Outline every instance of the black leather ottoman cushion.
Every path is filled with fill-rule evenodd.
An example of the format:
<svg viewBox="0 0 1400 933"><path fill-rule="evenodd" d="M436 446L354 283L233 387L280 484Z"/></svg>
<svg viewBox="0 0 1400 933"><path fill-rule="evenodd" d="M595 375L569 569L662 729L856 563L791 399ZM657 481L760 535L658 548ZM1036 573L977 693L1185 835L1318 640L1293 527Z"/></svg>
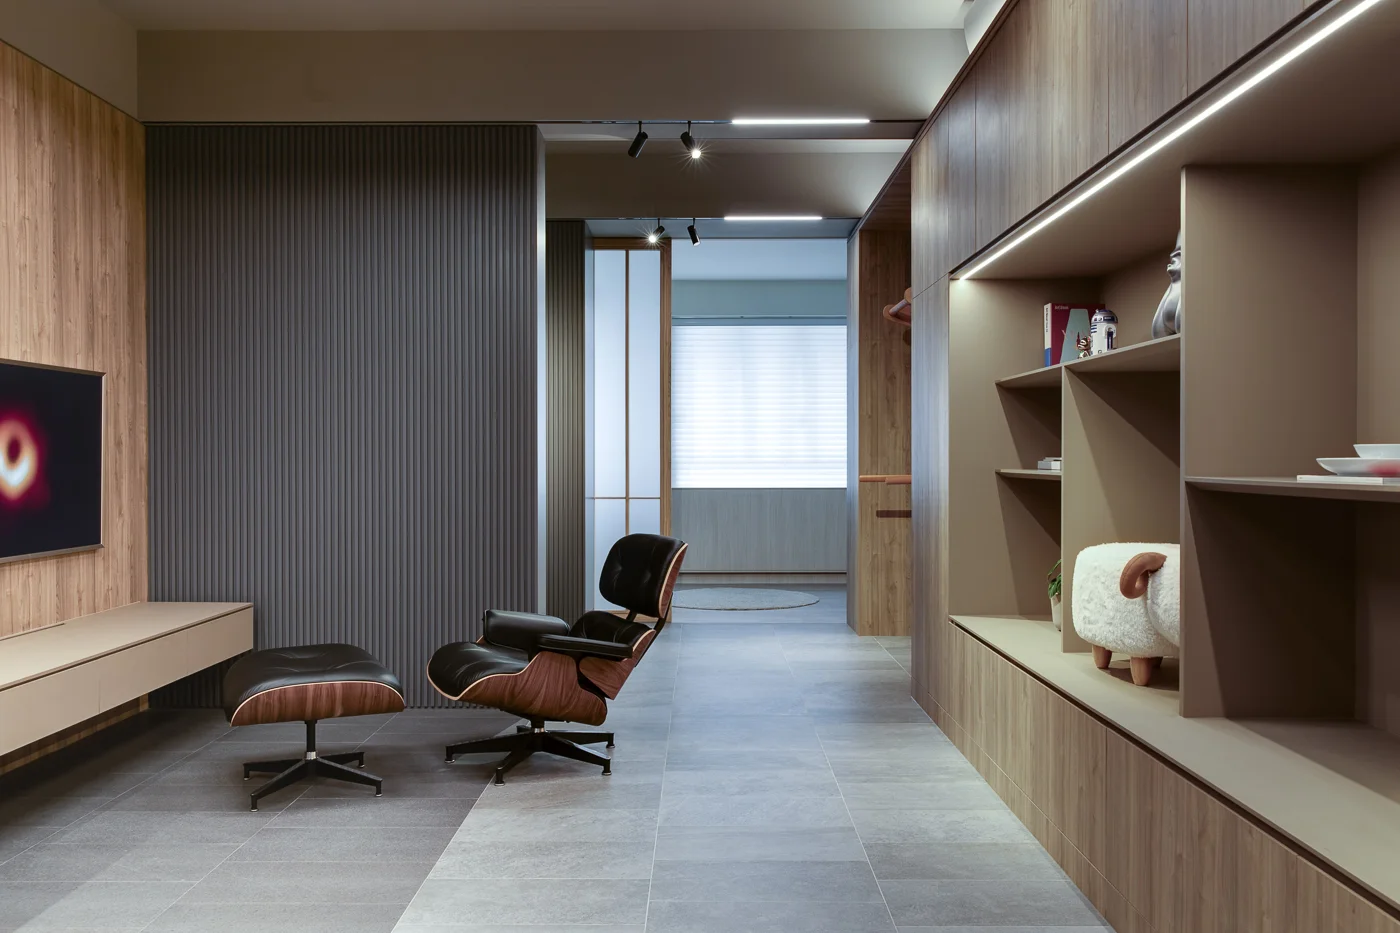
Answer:
<svg viewBox="0 0 1400 933"><path fill-rule="evenodd" d="M395 712L404 710L403 687L396 676L365 650L349 644L324 644L268 649L251 653L235 662L225 676L223 687L224 709L231 725L292 721L312 721L329 718Z"/></svg>

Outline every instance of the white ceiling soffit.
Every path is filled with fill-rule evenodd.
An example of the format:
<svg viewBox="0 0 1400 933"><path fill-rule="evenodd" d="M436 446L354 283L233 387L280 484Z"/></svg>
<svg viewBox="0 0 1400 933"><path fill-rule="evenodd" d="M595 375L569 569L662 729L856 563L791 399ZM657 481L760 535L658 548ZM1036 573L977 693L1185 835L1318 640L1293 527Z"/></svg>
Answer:
<svg viewBox="0 0 1400 933"><path fill-rule="evenodd" d="M366 31L460 30L483 31L537 30L604 31L778 29L962 29L966 4L961 0L694 0L690 2L658 2L654 0L106 0L106 5L141 30Z"/></svg>
<svg viewBox="0 0 1400 933"><path fill-rule="evenodd" d="M842 239L712 239L703 241L700 247L692 248L688 242L674 241L672 251L672 280L770 280L787 281L844 280L847 275L847 242ZM684 238L685 232L682 227L678 232Z"/></svg>
<svg viewBox="0 0 1400 933"><path fill-rule="evenodd" d="M586 221L589 232L595 237L634 238L644 237L656 227L658 219L666 229L666 236L673 241L675 251L692 249L686 228L694 220L704 247L720 239L779 240L804 239L828 239L846 241L855 228L859 218L825 218L819 221L761 221L727 222L721 217L701 217L697 219L688 217L647 217L643 218L628 218L590 219Z"/></svg>
<svg viewBox="0 0 1400 933"><path fill-rule="evenodd" d="M681 127L647 127L649 139L638 160L659 159L676 160L702 171L707 159L713 161L732 154L879 153L900 155L910 147L914 134L888 139L717 139L709 136L706 127L695 127L692 131L702 151L701 159L693 162L690 153L679 141L679 132L685 128ZM621 137L600 135L552 136L546 132L546 149L549 154L580 153L603 155L615 153L624 156L636 130L635 124L630 132ZM916 132L919 124L912 124Z"/></svg>

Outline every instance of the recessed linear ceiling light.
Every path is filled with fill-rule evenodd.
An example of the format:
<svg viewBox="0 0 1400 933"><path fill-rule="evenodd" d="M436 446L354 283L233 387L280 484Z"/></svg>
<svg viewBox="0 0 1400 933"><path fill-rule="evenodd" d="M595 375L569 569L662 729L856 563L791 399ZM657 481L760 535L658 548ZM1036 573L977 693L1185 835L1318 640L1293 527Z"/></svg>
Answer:
<svg viewBox="0 0 1400 933"><path fill-rule="evenodd" d="M1341 29L1384 0L1363 0L1355 6L1305 39L1202 110L1134 156L1053 212L1016 236L956 278L971 279L979 272L1089 200L1172 143L1184 136L1264 82Z"/></svg>
<svg viewBox="0 0 1400 933"><path fill-rule="evenodd" d="M814 125L863 125L871 122L868 118L850 117L799 117L797 118L735 118L731 120L731 125L744 126L791 126Z"/></svg>
<svg viewBox="0 0 1400 933"><path fill-rule="evenodd" d="M811 222L822 221L822 217L818 215L725 215L724 220L728 222Z"/></svg>

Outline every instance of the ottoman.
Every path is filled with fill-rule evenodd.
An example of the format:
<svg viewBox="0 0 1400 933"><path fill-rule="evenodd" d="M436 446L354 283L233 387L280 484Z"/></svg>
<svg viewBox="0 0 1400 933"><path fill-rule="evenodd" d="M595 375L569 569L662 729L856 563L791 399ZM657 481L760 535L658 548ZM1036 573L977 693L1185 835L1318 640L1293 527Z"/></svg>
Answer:
<svg viewBox="0 0 1400 933"><path fill-rule="evenodd" d="M244 763L244 781L253 773L275 773L275 777L251 793L251 809L257 811L259 798L316 775L375 787L377 797L383 793L381 778L346 765L352 761L363 768L364 752L317 756L314 727L319 719L399 712L405 708L401 683L398 678L365 650L346 644L324 644L260 650L246 655L233 664L223 679L224 713L232 726L301 721L306 723L306 750L303 758Z"/></svg>

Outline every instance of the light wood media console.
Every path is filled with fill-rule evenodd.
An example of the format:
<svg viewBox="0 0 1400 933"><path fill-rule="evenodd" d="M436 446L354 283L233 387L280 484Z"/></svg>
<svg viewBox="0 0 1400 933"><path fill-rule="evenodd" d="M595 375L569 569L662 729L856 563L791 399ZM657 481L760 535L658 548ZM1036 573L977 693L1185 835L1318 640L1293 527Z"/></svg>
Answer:
<svg viewBox="0 0 1400 933"><path fill-rule="evenodd" d="M136 603L0 640L0 756L107 712L172 682L253 648L253 607L245 603Z"/></svg>

